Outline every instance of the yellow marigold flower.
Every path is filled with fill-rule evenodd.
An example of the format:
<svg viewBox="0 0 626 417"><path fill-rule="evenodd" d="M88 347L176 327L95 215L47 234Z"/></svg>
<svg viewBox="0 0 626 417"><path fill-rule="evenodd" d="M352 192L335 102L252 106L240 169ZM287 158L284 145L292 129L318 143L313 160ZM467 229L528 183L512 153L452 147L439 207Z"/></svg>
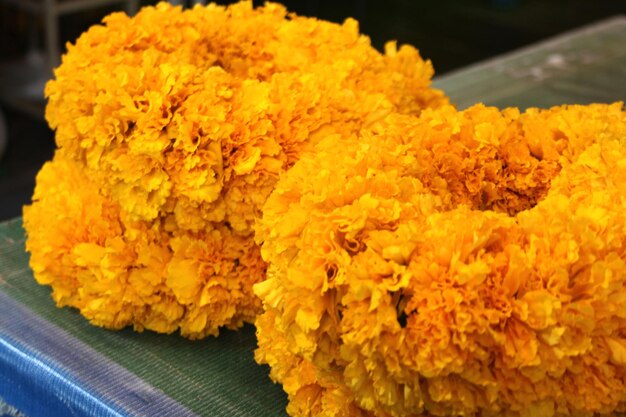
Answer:
<svg viewBox="0 0 626 417"><path fill-rule="evenodd" d="M288 412L294 416L534 416L541 417L605 415L626 408L626 186L626 114L621 103L610 105L566 106L545 110L499 110L478 105L461 112L449 107L424 111L419 117L393 114L349 138L328 137L319 143L314 154L304 155L280 180L264 207L256 236L269 267L267 280L254 286L266 311L257 318L258 362L271 365L271 377L282 384L289 397Z"/></svg>
<svg viewBox="0 0 626 417"><path fill-rule="evenodd" d="M186 11L163 3L154 8L144 8L134 19L117 12L105 19L106 26L94 26L70 48L45 91L49 99L47 119L56 132L56 141L65 156L83 162L91 169L109 172L113 198L133 217L149 221L172 214L183 229L199 230L213 222L227 221L238 233L247 234L278 174L296 160L304 145L331 132L350 133L393 111L418 114L425 106L437 106L447 101L440 92L428 88L433 66L421 59L413 47L388 44L385 55L378 53L364 36L359 35L357 22L350 20L341 25L286 14L284 7L272 3L255 10L249 1L226 8L213 5Z"/></svg>
<svg viewBox="0 0 626 417"><path fill-rule="evenodd" d="M118 329L131 324L138 330L145 328L161 332L172 332L180 328L181 334L193 338L217 334L218 327L236 328L253 319L259 308L259 301L251 295L255 277L262 276L265 267L257 248L250 240L239 236L223 226L196 232L181 230L168 231L167 225L133 221L101 188L102 178L87 177L81 164L57 156L53 161L47 163L38 175L34 198L37 203L24 209L24 226L30 232L26 247L31 253L31 264L38 283L52 286L54 300L61 306L69 305L77 308L94 324Z"/></svg>
<svg viewBox="0 0 626 417"><path fill-rule="evenodd" d="M40 283L51 285L57 304L76 307L95 324L116 329L127 325L164 332L180 331L192 339L217 333L219 326L237 327L260 312L260 302L252 292L252 285L265 277L265 266L253 237L253 225L281 173L327 135L348 136L392 113L418 114L426 107L437 107L448 102L441 92L429 88L433 67L410 46L387 45L384 55L376 51L351 18L341 25L288 14L283 6L271 3L255 10L250 1L227 7L212 5L187 10L164 3L143 9L132 19L118 12L105 18L104 25L91 27L69 50L46 89L48 122L56 131L57 153L54 161L41 171L32 206L24 210L32 268ZM55 212L62 216L64 222L49 222Z"/></svg>

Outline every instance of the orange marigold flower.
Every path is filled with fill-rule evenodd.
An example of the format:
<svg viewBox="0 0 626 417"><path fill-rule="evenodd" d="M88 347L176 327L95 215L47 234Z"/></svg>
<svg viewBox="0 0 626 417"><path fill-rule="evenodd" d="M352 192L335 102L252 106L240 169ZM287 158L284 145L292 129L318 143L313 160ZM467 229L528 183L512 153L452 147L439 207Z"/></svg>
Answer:
<svg viewBox="0 0 626 417"><path fill-rule="evenodd" d="M252 320L261 307L250 287L264 277L265 269L251 229L280 174L327 135L348 136L393 112L418 115L423 108L444 105L447 100L442 93L429 87L433 69L413 47L388 44L384 54L377 52L366 37L359 34L356 21L349 19L341 25L288 14L283 6L271 3L255 10L249 0L229 7L212 5L186 10L163 3L142 9L133 19L119 12L105 18L104 25L92 27L71 46L47 87L47 121L56 130L57 154L40 175L32 206L24 211L31 262L37 280L52 286L57 303L76 307L95 324L116 328L131 325L169 333L179 328L184 335L195 338L217 333L219 326L235 327ZM53 212L63 214L64 222L49 222ZM54 194L57 187L64 196Z"/></svg>
<svg viewBox="0 0 626 417"><path fill-rule="evenodd" d="M306 154L280 180L264 207L256 236L269 267L267 280L254 286L266 311L257 318L258 362L271 365L271 378L282 383L290 399L288 410L292 416L532 416L543 417L600 415L626 409L626 308L626 114L621 103L610 105L566 106L545 110L499 110L478 105L461 112L449 107L424 111L419 117L393 114L346 140L330 136L319 143L314 154Z"/></svg>
<svg viewBox="0 0 626 417"><path fill-rule="evenodd" d="M222 225L201 231L171 230L164 224L133 221L100 187L104 181L93 173L87 177L82 166L74 161L58 157L45 164L38 176L33 206L24 208L24 226L30 232L26 245L31 254L31 264L38 283L52 286L52 295L58 306L74 306L94 324L116 329L132 324L138 330L148 329L168 333L179 329L182 335L193 338L216 335L219 327L237 328L254 317L260 306L258 299L250 296L254 282L250 277L262 276L265 268L257 247L251 240L237 235Z"/></svg>

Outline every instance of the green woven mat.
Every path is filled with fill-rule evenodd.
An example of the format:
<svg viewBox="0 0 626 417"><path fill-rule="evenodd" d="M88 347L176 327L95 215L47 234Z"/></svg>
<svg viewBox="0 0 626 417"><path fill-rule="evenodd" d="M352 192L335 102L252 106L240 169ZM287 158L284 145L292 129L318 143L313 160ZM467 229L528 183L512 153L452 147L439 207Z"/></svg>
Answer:
<svg viewBox="0 0 626 417"><path fill-rule="evenodd" d="M252 357L255 346L254 327L248 326L238 332L223 332L220 337L197 342L190 342L176 335L168 336L147 332L138 334L128 330L113 332L90 326L74 309L56 309L49 295L49 289L36 284L28 267L28 258L24 251L24 235L19 218L0 225L0 290L33 310L37 315L55 324L197 413L206 416L253 416L257 417L285 415L286 398L280 387L269 382L267 368L256 365ZM564 103L610 102L626 99L626 17L621 17L459 72L437 79L435 85L444 90L461 109L479 101L498 106L543 107Z"/></svg>
<svg viewBox="0 0 626 417"><path fill-rule="evenodd" d="M618 16L612 19L571 32L547 41L446 75L436 80L435 85L445 91L459 108L463 109L477 102L500 107L516 106L521 108L534 107L549 107L561 104L588 104L594 102L613 102L626 100L626 16Z"/></svg>

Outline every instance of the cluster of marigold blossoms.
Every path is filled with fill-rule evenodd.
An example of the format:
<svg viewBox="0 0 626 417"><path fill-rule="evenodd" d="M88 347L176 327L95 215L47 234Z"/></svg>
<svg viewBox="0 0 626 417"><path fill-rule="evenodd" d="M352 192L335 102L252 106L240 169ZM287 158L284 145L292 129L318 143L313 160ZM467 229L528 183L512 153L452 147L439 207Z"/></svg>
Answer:
<svg viewBox="0 0 626 417"><path fill-rule="evenodd" d="M252 226L280 174L323 137L332 134L347 136L393 112L417 114L424 108L447 102L443 94L429 87L433 67L413 47L388 44L384 55L376 51L352 19L341 25L288 14L282 6L273 3L254 10L250 1L227 7L212 5L187 10L164 3L143 9L133 19L119 12L106 18L103 25L90 28L69 50L46 89L48 122L56 131L56 156L40 173L33 203L24 213L32 268L39 283L51 285L56 303L76 307L94 324L112 328L128 326L164 332L179 331L192 339L218 333L219 326L238 327L258 314L261 302L252 294L252 285L264 278L266 266L253 239Z"/></svg>
<svg viewBox="0 0 626 417"><path fill-rule="evenodd" d="M47 119L56 132L57 152L39 173L32 205L23 210L32 268L39 283L51 286L57 305L75 307L94 324L116 329L127 326L200 338L256 320L258 342L257 361L271 365L271 377L285 387L291 416L376 417L433 416L588 417L626 410L626 114L622 104L559 107L548 110L499 110L479 105L458 112L442 93L429 87L433 69L412 47L387 44L384 55L376 51L352 19L341 25L288 14L282 6L270 3L257 9L247 1L228 7L212 5L185 10L166 4L145 8L134 18L115 13L84 34L69 50L47 88Z"/></svg>
<svg viewBox="0 0 626 417"><path fill-rule="evenodd" d="M257 320L258 362L270 364L272 379L281 382L290 399L288 410L292 416L580 416L607 415L626 408L626 155L626 113L619 102L613 105L566 106L543 111L532 109L522 114L515 109L499 110L478 105L461 112L449 107L424 111L420 117L393 115L348 139L329 136L285 174L266 203L256 236L269 267L267 280L254 286L265 307Z"/></svg>

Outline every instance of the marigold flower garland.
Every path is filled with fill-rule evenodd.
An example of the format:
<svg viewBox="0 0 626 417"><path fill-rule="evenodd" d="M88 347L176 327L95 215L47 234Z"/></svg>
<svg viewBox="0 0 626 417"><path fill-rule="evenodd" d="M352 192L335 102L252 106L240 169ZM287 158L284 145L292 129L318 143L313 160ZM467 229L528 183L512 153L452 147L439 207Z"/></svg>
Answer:
<svg viewBox="0 0 626 417"><path fill-rule="evenodd" d="M144 9L134 19L118 13L105 18L105 25L92 27L68 51L47 88L47 120L56 131L57 153L39 174L33 205L23 210L31 263L37 281L51 286L56 303L76 307L94 324L112 328L128 326L164 332L179 330L187 337L198 338L217 333L220 326L235 328L253 319L260 309L260 302L251 292L252 285L265 277L265 267L252 236L252 226L280 174L323 137L334 134L347 136L391 113L419 114L423 108L443 105L447 98L429 87L433 67L411 47L388 44L384 55L377 52L350 18L342 25L294 16L275 3L254 10L250 1L227 7L212 5L184 11L164 3Z"/></svg>
<svg viewBox="0 0 626 417"><path fill-rule="evenodd" d="M626 114L620 102L612 105L563 106L544 111L533 109L521 114L515 109L499 110L478 105L460 113L451 107L424 111L420 117L392 115L347 140L329 136L318 144L315 154L306 155L282 178L265 205L256 236L269 267L267 280L254 286L266 310L257 320L257 361L271 365L271 377L282 384L290 399L288 411L292 416L494 416L537 417L605 415L626 410L626 164Z"/></svg>
<svg viewBox="0 0 626 417"><path fill-rule="evenodd" d="M110 328L135 327L199 338L252 321L257 314L258 362L271 365L271 377L285 386L292 416L588 416L626 410L626 217L626 116L622 104L560 107L544 111L497 110L479 105L458 113L441 93L429 87L433 69L413 48L389 43L383 55L375 51L351 19L340 25L292 15L275 3L256 9L246 2L228 7L211 5L187 11L164 4L142 10L134 19L116 13L85 33L69 51L48 87L47 119L56 132L57 154L39 173L33 204L23 210L32 268L39 283L51 286L56 303L78 308L92 323Z"/></svg>

